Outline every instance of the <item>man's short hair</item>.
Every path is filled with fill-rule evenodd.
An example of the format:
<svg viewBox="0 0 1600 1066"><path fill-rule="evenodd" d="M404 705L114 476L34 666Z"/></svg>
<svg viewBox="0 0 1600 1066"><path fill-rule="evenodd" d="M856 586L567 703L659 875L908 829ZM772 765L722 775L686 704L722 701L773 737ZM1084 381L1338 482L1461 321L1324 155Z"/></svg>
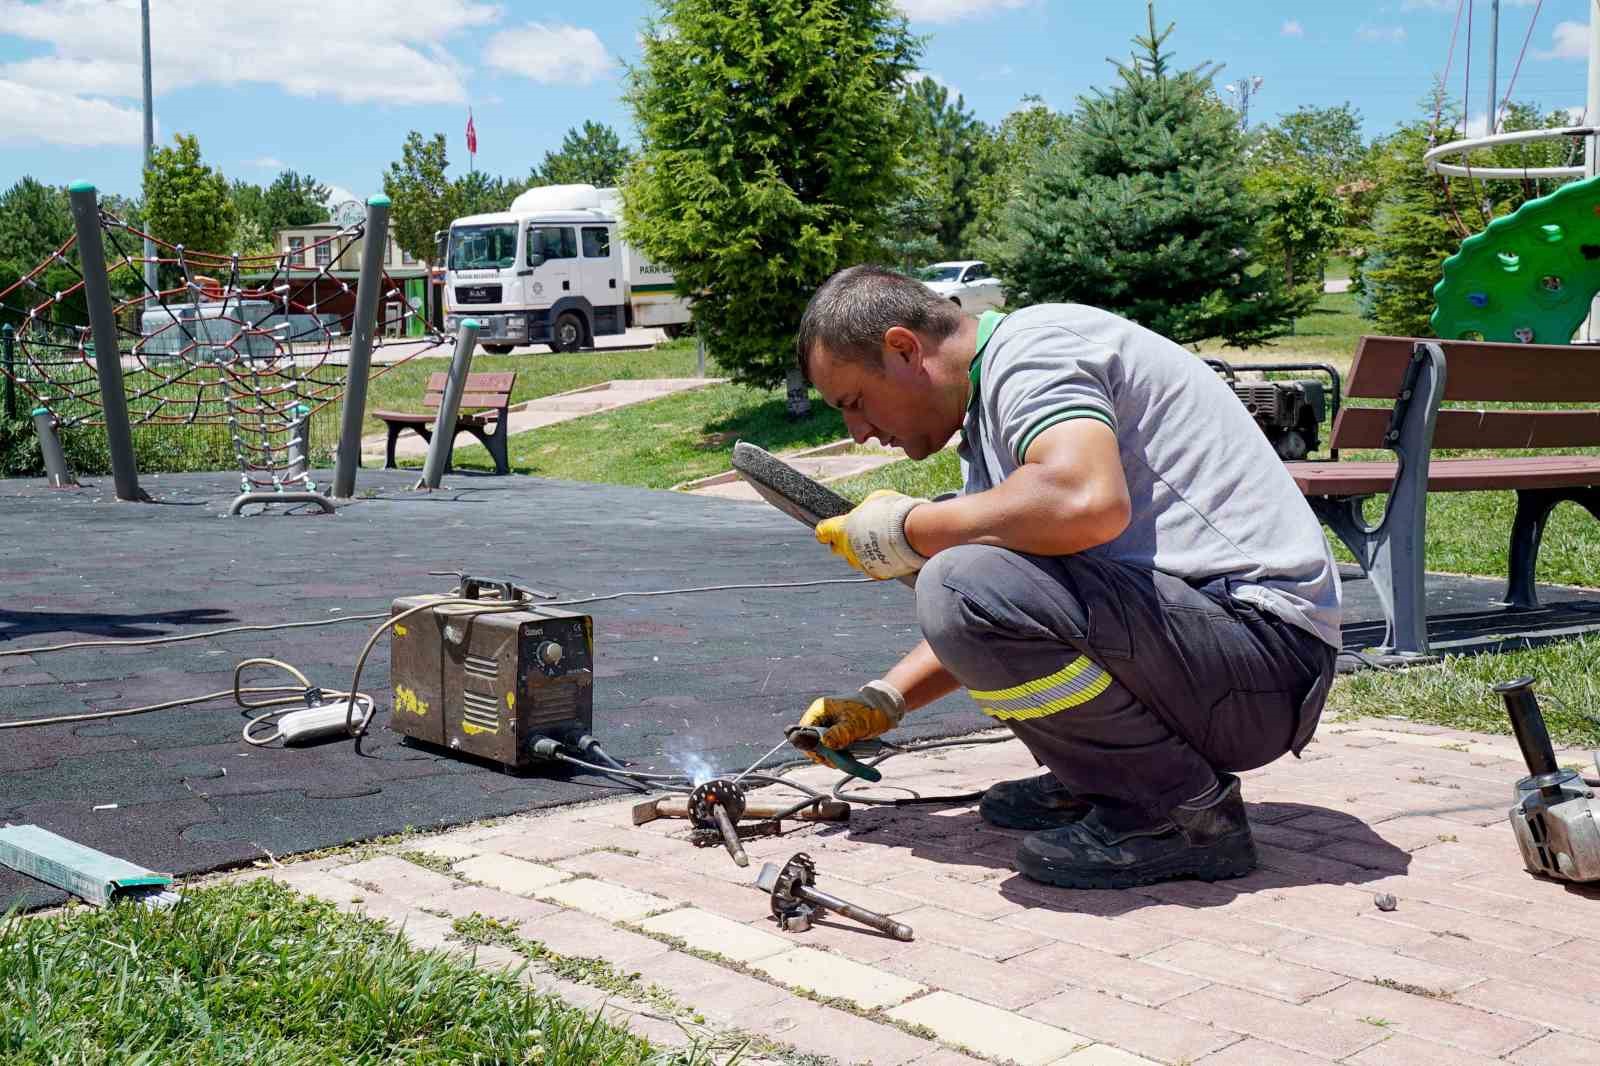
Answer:
<svg viewBox="0 0 1600 1066"><path fill-rule="evenodd" d="M883 335L893 326L903 326L936 343L956 333L963 317L958 305L936 294L920 281L878 265L857 265L837 271L816 290L804 311L797 337L797 360L804 375L810 380L810 357L820 345L837 360L862 364L881 370Z"/></svg>

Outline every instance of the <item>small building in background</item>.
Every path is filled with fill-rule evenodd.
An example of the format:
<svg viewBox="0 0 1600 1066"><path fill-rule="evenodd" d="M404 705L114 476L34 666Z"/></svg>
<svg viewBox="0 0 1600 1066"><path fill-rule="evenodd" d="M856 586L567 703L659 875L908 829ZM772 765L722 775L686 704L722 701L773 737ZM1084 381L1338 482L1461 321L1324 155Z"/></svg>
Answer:
<svg viewBox="0 0 1600 1066"><path fill-rule="evenodd" d="M333 221L285 228L272 235L279 259L270 270L260 267L243 275L249 287L288 284L288 299L324 322L335 321L346 331L355 306L355 295L365 251L365 237L347 235L347 226ZM425 265L402 251L391 236L384 249L383 268L395 291L379 299L377 332L382 336L420 336L426 331L422 315L427 272Z"/></svg>

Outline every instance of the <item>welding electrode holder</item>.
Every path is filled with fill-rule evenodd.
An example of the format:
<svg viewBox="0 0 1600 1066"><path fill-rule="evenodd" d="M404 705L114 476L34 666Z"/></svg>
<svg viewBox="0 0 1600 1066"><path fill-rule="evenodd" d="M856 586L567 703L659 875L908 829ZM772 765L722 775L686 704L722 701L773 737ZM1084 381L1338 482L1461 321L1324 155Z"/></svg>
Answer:
<svg viewBox="0 0 1600 1066"><path fill-rule="evenodd" d="M794 854L782 868L772 863L765 864L756 881L756 886L770 895L772 912L780 927L793 933L808 930L816 911L830 911L860 922L902 941L912 941L914 933L910 927L889 917L863 908L815 888L816 862L804 852Z"/></svg>
<svg viewBox="0 0 1600 1066"><path fill-rule="evenodd" d="M797 725L786 728L785 736L793 747L803 752L817 754L837 769L857 778L875 783L882 780L882 773L874 767L856 759L846 751L830 748L821 742L825 731L815 726L802 726Z"/></svg>

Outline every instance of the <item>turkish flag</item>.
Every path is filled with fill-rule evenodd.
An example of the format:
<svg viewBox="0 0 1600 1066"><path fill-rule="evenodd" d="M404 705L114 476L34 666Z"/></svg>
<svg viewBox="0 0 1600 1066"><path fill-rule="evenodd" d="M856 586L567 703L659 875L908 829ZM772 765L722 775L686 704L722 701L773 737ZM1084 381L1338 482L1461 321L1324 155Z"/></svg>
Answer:
<svg viewBox="0 0 1600 1066"><path fill-rule="evenodd" d="M477 150L477 137L471 111L469 108L469 117L466 129L466 142L470 154L475 154Z"/></svg>

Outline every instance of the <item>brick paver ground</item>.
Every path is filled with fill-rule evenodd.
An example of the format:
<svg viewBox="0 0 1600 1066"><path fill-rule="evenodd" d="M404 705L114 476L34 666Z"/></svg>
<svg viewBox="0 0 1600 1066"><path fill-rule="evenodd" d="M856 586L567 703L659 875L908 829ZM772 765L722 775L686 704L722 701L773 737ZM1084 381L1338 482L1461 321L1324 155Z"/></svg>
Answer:
<svg viewBox="0 0 1600 1066"><path fill-rule="evenodd" d="M1536 880L1524 872L1505 817L1513 782L1523 773L1513 741L1397 722L1327 723L1303 760L1288 759L1244 777L1263 862L1252 876L1226 883L1180 882L1123 892L1063 891L1027 882L1009 864L1017 836L985 825L971 808L857 807L850 825L802 826L780 838L749 839L752 868L738 869L722 850L691 847L682 820L632 826L627 801L572 808L254 872L400 925L418 945L462 951L450 922L478 912L555 954L610 961L611 983L531 963L525 980L665 1043L756 1038L747 1058L780 1061L796 1052L848 1062L950 1066L982 1060L1055 1066L1343 1064L1353 1066L1506 1063L1534 1066L1600 1061L1600 892ZM777 931L751 881L759 865L805 850L817 860L820 886L911 923L917 939L903 944L838 919L799 934ZM960 792L1034 769L1015 741L902 756L886 764L886 783ZM500 967L522 963L516 944L479 948L477 965ZM833 778L810 769L792 775L815 786ZM618 991L617 974L638 973L635 986ZM1396 897L1393 911L1374 905L1379 892Z"/></svg>

